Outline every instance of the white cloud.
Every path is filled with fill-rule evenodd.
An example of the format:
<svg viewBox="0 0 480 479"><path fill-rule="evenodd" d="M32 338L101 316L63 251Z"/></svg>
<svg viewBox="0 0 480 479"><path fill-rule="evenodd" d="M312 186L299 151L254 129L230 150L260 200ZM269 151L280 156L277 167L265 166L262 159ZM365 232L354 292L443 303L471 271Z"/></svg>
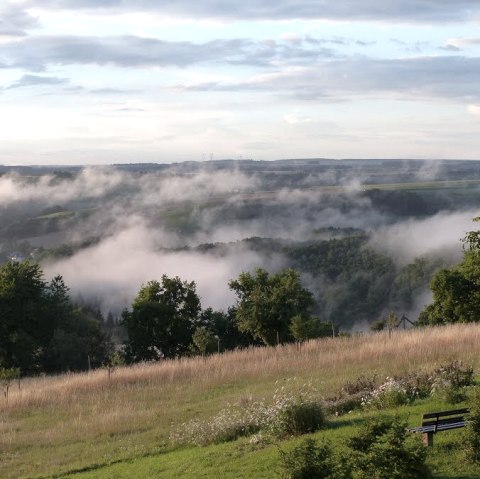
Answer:
<svg viewBox="0 0 480 479"><path fill-rule="evenodd" d="M313 120L310 116L303 115L296 113L291 113L284 115L284 119L288 124L295 125L314 122L313 121Z"/></svg>
<svg viewBox="0 0 480 479"><path fill-rule="evenodd" d="M468 105L468 112L474 116L479 117L480 117L480 105L470 104L472 105Z"/></svg>

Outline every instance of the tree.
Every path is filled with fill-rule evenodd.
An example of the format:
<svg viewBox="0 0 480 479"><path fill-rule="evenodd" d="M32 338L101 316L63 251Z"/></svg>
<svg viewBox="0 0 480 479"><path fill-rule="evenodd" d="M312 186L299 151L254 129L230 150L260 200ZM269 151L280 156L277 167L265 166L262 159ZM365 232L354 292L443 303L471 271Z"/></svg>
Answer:
<svg viewBox="0 0 480 479"><path fill-rule="evenodd" d="M8 400L9 390L11 385L14 380L20 378L20 369L16 368L11 368L7 369L7 368L0 367L0 383L4 388L4 394L7 404Z"/></svg>
<svg viewBox="0 0 480 479"><path fill-rule="evenodd" d="M53 330L53 317L49 313L48 307L52 304L48 285L43 278L43 273L38 264L31 263L26 262L10 262L0 267L0 360L7 368L18 367L24 372L33 372L41 369L42 357L49 332Z"/></svg>
<svg viewBox="0 0 480 479"><path fill-rule="evenodd" d="M291 320L289 328L294 340L301 343L307 340L322 337L330 337L333 335L334 331L332 323L321 321L318 317L306 315L296 315Z"/></svg>
<svg viewBox="0 0 480 479"><path fill-rule="evenodd" d="M56 327L49 345L47 371L68 371L85 370L102 366L113 352L113 345L109 336L102 327L102 316L87 306L73 308L60 324Z"/></svg>
<svg viewBox="0 0 480 479"><path fill-rule="evenodd" d="M10 262L0 267L0 363L7 368L19 368L22 374L45 372L54 372L69 369L87 369L89 356L91 365L98 366L103 362L103 355L108 354L111 344L101 328L101 323L88 308L74 308L68 294L68 289L61 276L57 276L48 283L44 280L42 270L38 264L27 262Z"/></svg>
<svg viewBox="0 0 480 479"><path fill-rule="evenodd" d="M214 336L205 326L201 326L196 328L193 334L192 338L192 342L195 349L197 351L203 356L204 356L208 353L214 352L216 348L216 341Z"/></svg>
<svg viewBox="0 0 480 479"><path fill-rule="evenodd" d="M460 264L450 269L442 269L435 274L430 284L433 294L433 303L427 306L422 312L419 317L418 323L422 325L429 324L441 324L463 322L475 322L480 320L480 231L470 231L463 240L464 246L464 256ZM479 217L473 220L478 221Z"/></svg>
<svg viewBox="0 0 480 479"><path fill-rule="evenodd" d="M125 310L122 316L129 338L126 345L127 358L131 361L156 360L163 357L168 358L180 356L186 353L192 341L192 335L198 322L201 309L200 300L196 292L196 286L194 282L181 281L178 277L173 278L163 275L161 282L155 281L150 281L141 288L133 302L131 311Z"/></svg>
<svg viewBox="0 0 480 479"><path fill-rule="evenodd" d="M271 345L292 340L292 335L289 328L293 316L308 316L314 303L312 293L306 289L302 287L298 271L288 269L276 274L269 275L267 271L261 268L257 268L254 274L247 272L241 273L238 279L230 281L229 286L237 294L236 313L236 320L240 331L251 333L254 337L262 340L264 344Z"/></svg>
<svg viewBox="0 0 480 479"><path fill-rule="evenodd" d="M216 350L222 351L229 350L240 347L246 347L255 344L260 344L252 335L247 332L243 332L239 331L236 319L236 308L230 307L227 312L219 311L215 311L211 308L207 308L201 312L199 324L210 332L216 340Z"/></svg>

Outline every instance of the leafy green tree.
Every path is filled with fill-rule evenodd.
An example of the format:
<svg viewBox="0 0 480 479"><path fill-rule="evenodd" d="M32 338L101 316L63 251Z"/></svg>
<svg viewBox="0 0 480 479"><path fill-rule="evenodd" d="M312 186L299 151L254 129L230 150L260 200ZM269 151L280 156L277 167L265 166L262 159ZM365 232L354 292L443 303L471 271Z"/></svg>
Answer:
<svg viewBox="0 0 480 479"><path fill-rule="evenodd" d="M419 317L418 323L422 325L429 324L441 324L463 322L475 322L480 320L480 231L473 231L468 233L464 239L464 257L459 265L450 269L443 269L436 273L430 284L433 294L433 303L427 306L422 312ZM473 220L478 222L478 217Z"/></svg>
<svg viewBox="0 0 480 479"><path fill-rule="evenodd" d="M207 329L213 336L216 340L216 348L221 351L230 350L240 347L246 347L250 345L259 344L258 340L255 340L251 334L247 332L241 332L238 327L236 320L236 312L235 308L229 308L227 312L219 311L215 311L211 308L207 308L201 312L199 324Z"/></svg>
<svg viewBox="0 0 480 479"><path fill-rule="evenodd" d="M49 336L54 328L54 317L49 308L55 303L55 298L47 283L43 280L43 273L38 264L26 262L10 262L0 267L0 361L7 367L18 367L25 373L41 370L43 354L49 340Z"/></svg>
<svg viewBox="0 0 480 479"><path fill-rule="evenodd" d="M309 315L311 309L314 303L312 293L301 286L299 273L291 268L272 275L262 268L257 268L254 274L247 272L241 273L238 279L230 281L229 286L237 294L236 315L236 320L240 331L249 333L261 340L267 345L274 345L278 341L282 342L289 341L293 339L289 328L293 317L298 315L303 316Z"/></svg>
<svg viewBox="0 0 480 479"><path fill-rule="evenodd" d="M168 358L180 356L186 353L192 342L192 336L199 319L201 309L200 300L196 292L196 286L194 282L181 281L178 277L170 278L163 274L161 282L155 281L150 281L141 288L133 302L131 311L125 310L123 314L123 323L128 333L129 338L126 344L126 354L129 361L156 360L163 357Z"/></svg>
<svg viewBox="0 0 480 479"><path fill-rule="evenodd" d="M291 320L289 328L294 340L300 343L311 339L322 337L331 337L334 332L332 323L321 321L318 317L306 315L296 315Z"/></svg>
<svg viewBox="0 0 480 479"><path fill-rule="evenodd" d="M89 356L91 366L95 367L101 364L103 355L108 354L111 343L102 329L101 322L93 313L85 308L74 308L69 298L68 289L61 276L57 276L48 283L44 280L42 270L38 264L27 262L11 262L0 267L0 362L8 368L20 368L22 374L45 372L55 372L69 369L74 370L85 369L89 366L88 361Z"/></svg>
<svg viewBox="0 0 480 479"><path fill-rule="evenodd" d="M196 328L193 334L192 338L192 342L194 346L196 352L197 352L204 356L208 353L214 352L216 347L216 341L214 336L205 326L201 326Z"/></svg>
<svg viewBox="0 0 480 479"><path fill-rule="evenodd" d="M84 306L76 308L71 308L70 312L54 331L48 350L48 358L47 371L69 371L84 370L101 367L113 352L113 345L108 335L102 327L102 320L94 310Z"/></svg>

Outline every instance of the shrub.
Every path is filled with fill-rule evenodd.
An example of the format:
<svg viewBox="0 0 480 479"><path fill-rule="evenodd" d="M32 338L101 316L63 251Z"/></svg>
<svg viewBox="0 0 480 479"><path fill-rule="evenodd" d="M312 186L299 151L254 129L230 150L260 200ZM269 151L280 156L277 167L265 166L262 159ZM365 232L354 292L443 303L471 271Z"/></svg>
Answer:
<svg viewBox="0 0 480 479"><path fill-rule="evenodd" d="M473 392L473 394L470 409L470 415L465 432L464 437L465 450L468 461L473 463L480 464L480 388L476 387Z"/></svg>
<svg viewBox="0 0 480 479"><path fill-rule="evenodd" d="M450 385L445 388L444 394L444 398L447 403L452 404L457 404L462 402L467 399L467 395L464 388L455 387L455 386Z"/></svg>
<svg viewBox="0 0 480 479"><path fill-rule="evenodd" d="M472 385L473 381L473 368L470 366L463 368L462 363L458 361L455 361L449 364L444 365L434 371L431 389L431 394L440 396L447 402L451 404L456 404L465 400L466 398L465 387Z"/></svg>
<svg viewBox="0 0 480 479"><path fill-rule="evenodd" d="M173 442L178 443L200 445L230 441L242 436L247 436L262 431L277 437L283 437L291 435L298 435L316 431L324 425L325 419L321 403L308 388L305 384L297 393L287 392L282 388L276 392L271 403L263 401L243 401L238 404L228 407L212 418L206 421L194 420L181 424L172 431L170 437Z"/></svg>
<svg viewBox="0 0 480 479"><path fill-rule="evenodd" d="M273 402L268 420L267 428L271 434L277 437L283 437L291 435L297 435L314 432L321 428L325 422L325 418L322 406L314 389L311 384L305 384L300 387L293 385L294 390L287 391L284 387L277 389L273 397Z"/></svg>
<svg viewBox="0 0 480 479"><path fill-rule="evenodd" d="M406 390L400 381L387 377L386 382L381 385L364 398L364 405L373 407L378 409L391 408L406 404L410 401Z"/></svg>
<svg viewBox="0 0 480 479"><path fill-rule="evenodd" d="M314 439L306 439L291 451L287 452L280 450L281 463L282 471L281 475L282 479L347 479L351 477L348 465L343 461L334 456L333 449L329 443L318 444Z"/></svg>
<svg viewBox="0 0 480 479"><path fill-rule="evenodd" d="M243 436L248 436L257 432L262 428L267 421L269 411L263 403L251 402L244 401L242 404L225 408L212 418L208 420L192 420L184 423L173 429L170 438L174 443L189 444L200 446L211 444L231 441Z"/></svg>
<svg viewBox="0 0 480 479"><path fill-rule="evenodd" d="M365 395L362 393L357 393L352 395L329 398L325 400L324 406L327 414L335 415L336 416L345 414L362 407Z"/></svg>
<svg viewBox="0 0 480 479"><path fill-rule="evenodd" d="M417 437L407 436L406 423L397 418L393 419L381 419L373 420L366 424L358 435L350 439L349 445L352 450L351 460L355 479L426 479L432 476L425 463L426 455L426 449Z"/></svg>
<svg viewBox="0 0 480 479"><path fill-rule="evenodd" d="M325 417L320 403L313 401L306 401L301 399L299 400L294 400L282 405L272 419L269 429L276 437L282 437L292 435L298 435L315 432L321 428L325 422Z"/></svg>

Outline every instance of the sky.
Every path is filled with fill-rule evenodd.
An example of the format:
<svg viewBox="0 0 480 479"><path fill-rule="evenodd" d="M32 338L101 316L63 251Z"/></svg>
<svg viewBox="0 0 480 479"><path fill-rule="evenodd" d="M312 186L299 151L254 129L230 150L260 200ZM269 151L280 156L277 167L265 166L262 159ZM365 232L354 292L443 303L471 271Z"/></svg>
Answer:
<svg viewBox="0 0 480 479"><path fill-rule="evenodd" d="M243 0L239 2L209 0L0 0L0 164L100 164L248 158L266 160L286 158L387 158L480 159L480 0Z"/></svg>

